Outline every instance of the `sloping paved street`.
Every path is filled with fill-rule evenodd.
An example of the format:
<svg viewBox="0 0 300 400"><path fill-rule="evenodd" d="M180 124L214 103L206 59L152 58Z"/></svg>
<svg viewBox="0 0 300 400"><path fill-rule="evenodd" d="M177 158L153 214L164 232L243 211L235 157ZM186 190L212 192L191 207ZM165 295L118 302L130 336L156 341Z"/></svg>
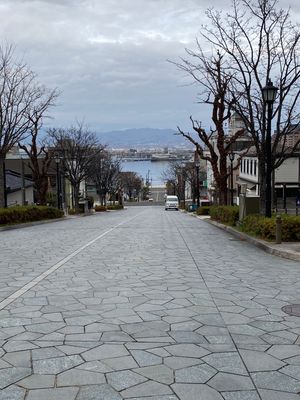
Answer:
<svg viewBox="0 0 300 400"><path fill-rule="evenodd" d="M300 263L271 256L244 242L236 239L199 219L178 212L164 211L163 207L132 207L124 211L112 212L9 231L0 232L1 270L0 295L0 400L223 400L300 400L300 318L287 315L280 308L285 305L300 302Z"/></svg>

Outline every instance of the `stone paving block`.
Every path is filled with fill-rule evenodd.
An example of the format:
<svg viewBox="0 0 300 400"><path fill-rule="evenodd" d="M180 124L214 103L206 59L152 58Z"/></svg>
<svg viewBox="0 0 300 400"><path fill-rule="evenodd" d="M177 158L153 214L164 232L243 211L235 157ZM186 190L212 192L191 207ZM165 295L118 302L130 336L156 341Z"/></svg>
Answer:
<svg viewBox="0 0 300 400"><path fill-rule="evenodd" d="M92 371L82 370L76 369L72 369L61 373L57 377L57 387L68 386L94 385L106 383L104 374L98 372Z"/></svg>
<svg viewBox="0 0 300 400"><path fill-rule="evenodd" d="M153 381L147 381L149 382L142 383L130 388L126 389L121 392L123 398L125 399L135 397L157 396L158 395L169 395L173 394L169 386Z"/></svg>
<svg viewBox="0 0 300 400"><path fill-rule="evenodd" d="M254 390L254 386L250 378L247 376L236 375L222 372L220 372L216 375L208 382L209 386L213 387L215 389L220 392L226 391L241 390L239 391L246 390Z"/></svg>
<svg viewBox="0 0 300 400"><path fill-rule="evenodd" d="M202 358L202 360L211 366L220 371L225 372L232 374L245 375L247 377L248 373L238 353L236 352L228 352L224 353L216 353L208 355Z"/></svg>
<svg viewBox="0 0 300 400"><path fill-rule="evenodd" d="M72 356L67 356L52 358L45 359L33 361L33 369L34 373L39 374L57 374L64 371L83 363L83 361L81 357L77 355Z"/></svg>
<svg viewBox="0 0 300 400"><path fill-rule="evenodd" d="M109 366L110 367L114 370L117 371L129 369L133 368L137 368L138 366L137 362L135 361L133 357L129 356L124 356L126 357L118 357L104 360L105 365Z"/></svg>
<svg viewBox="0 0 300 400"><path fill-rule="evenodd" d="M11 368L7 368L1 369L0 374L0 389L2 389L9 385L10 385L17 382L23 378L30 375L31 373L31 369L29 368L24 368L20 367L16 368L17 367L13 367Z"/></svg>
<svg viewBox="0 0 300 400"><path fill-rule="evenodd" d="M99 346L87 351L88 352L82 353L82 356L86 361L101 360L109 358L126 356L130 354L129 353L123 345L115 344L103 344Z"/></svg>
<svg viewBox="0 0 300 400"><path fill-rule="evenodd" d="M55 380L55 376L53 375L31 375L26 378L18 382L18 385L27 389L32 389L49 388L54 387Z"/></svg>
<svg viewBox="0 0 300 400"><path fill-rule="evenodd" d="M23 400L24 398L26 393L25 389L19 387L14 385L12 385L5 389L2 389L0 392L0 400Z"/></svg>
<svg viewBox="0 0 300 400"><path fill-rule="evenodd" d="M258 351L244 350L240 350L240 354L249 372L268 371L277 370L285 365L285 363L270 355L266 353Z"/></svg>
<svg viewBox="0 0 300 400"><path fill-rule="evenodd" d="M275 371L269 372L262 372L252 373L251 376L257 388L262 389L266 389L282 391L287 392L296 393L300 392L300 381L293 378L282 373Z"/></svg>
<svg viewBox="0 0 300 400"><path fill-rule="evenodd" d="M164 365L156 365L154 366L144 367L137 369L133 370L136 372L147 378L155 381L161 383L170 385L174 381L173 370Z"/></svg>
<svg viewBox="0 0 300 400"><path fill-rule="evenodd" d="M269 354L279 359L283 360L291 357L300 355L300 346L296 345L274 345L266 352Z"/></svg>
<svg viewBox="0 0 300 400"><path fill-rule="evenodd" d="M40 399L47 400L75 400L77 394L79 390L78 388L56 388L52 389L40 389L30 390L26 396L26 400L42 400Z"/></svg>
<svg viewBox="0 0 300 400"><path fill-rule="evenodd" d="M171 354L175 356L190 357L200 358L210 353L210 352L205 349L194 344L178 344L174 345L166 346L165 349Z"/></svg>
<svg viewBox="0 0 300 400"><path fill-rule="evenodd" d="M198 384L184 384L176 383L172 385L172 388L177 396L178 396L180 400L223 400L223 397L214 389L206 385Z"/></svg>
<svg viewBox="0 0 300 400"><path fill-rule="evenodd" d="M166 357L164 360L164 364L171 368L175 370L180 369L191 366L196 365L203 364L203 362L202 360L197 358L177 357Z"/></svg>
<svg viewBox="0 0 300 400"><path fill-rule="evenodd" d="M102 384L104 385L94 385L81 388L76 400L122 400L122 398L119 393L114 390L111 386L107 384Z"/></svg>
<svg viewBox="0 0 300 400"><path fill-rule="evenodd" d="M107 380L107 381L115 390L120 391L144 382L148 380L144 377L136 373L129 370L126 371L114 372L106 374Z"/></svg>
<svg viewBox="0 0 300 400"><path fill-rule="evenodd" d="M202 364L200 365L194 366L181 369L175 371L175 381L178 383L205 383L217 373L218 371L206 364Z"/></svg>
<svg viewBox="0 0 300 400"><path fill-rule="evenodd" d="M15 352L7 353L3 356L2 360L4 360L13 366L18 367L25 367L30 368L31 366L31 356L29 351L21 351L19 352Z"/></svg>
<svg viewBox="0 0 300 400"><path fill-rule="evenodd" d="M142 367L147 366L155 365L163 363L162 362L162 358L143 350L131 350L131 353L136 362Z"/></svg>

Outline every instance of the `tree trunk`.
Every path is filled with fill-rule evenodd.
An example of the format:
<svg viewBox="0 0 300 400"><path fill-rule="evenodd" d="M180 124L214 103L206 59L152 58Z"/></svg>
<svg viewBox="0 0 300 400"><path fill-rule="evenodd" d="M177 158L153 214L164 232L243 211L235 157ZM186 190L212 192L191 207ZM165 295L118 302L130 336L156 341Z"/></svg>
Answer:
<svg viewBox="0 0 300 400"><path fill-rule="evenodd" d="M76 213L78 213L80 211L79 204L79 195L80 189L79 184L75 184L73 187L74 199L74 205Z"/></svg>
<svg viewBox="0 0 300 400"><path fill-rule="evenodd" d="M6 197L5 178L5 156L0 154L0 208L2 208L6 207Z"/></svg>
<svg viewBox="0 0 300 400"><path fill-rule="evenodd" d="M36 187L37 203L40 205L46 205L47 203L47 198L48 182L48 178L45 176L36 181Z"/></svg>

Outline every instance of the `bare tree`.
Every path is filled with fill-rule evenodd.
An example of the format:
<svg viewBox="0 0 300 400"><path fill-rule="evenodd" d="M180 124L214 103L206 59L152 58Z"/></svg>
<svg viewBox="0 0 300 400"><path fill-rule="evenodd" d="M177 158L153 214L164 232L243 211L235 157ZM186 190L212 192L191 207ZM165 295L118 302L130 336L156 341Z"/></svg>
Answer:
<svg viewBox="0 0 300 400"><path fill-rule="evenodd" d="M32 105L40 98L40 91L34 84L35 75L25 64L16 60L14 56L14 51L10 45L5 47L0 47L0 207L5 207L5 187L4 164L6 155L10 149L14 146L23 138L28 134L28 130L31 126L31 122L28 118L28 114L32 108Z"/></svg>
<svg viewBox="0 0 300 400"><path fill-rule="evenodd" d="M100 199L101 205L106 205L106 200L107 194L115 195L118 190L120 181L120 159L114 159L108 151L104 150L95 156L91 165L89 177L95 183L98 195Z"/></svg>
<svg viewBox="0 0 300 400"><path fill-rule="evenodd" d="M202 89L200 103L209 104L212 108L212 114L211 116L214 128L207 132L198 121L190 117L194 133L196 132L197 137L193 134L187 133L178 128L179 133L195 145L195 148L201 158L208 161L211 165L219 199L219 204L227 204L228 191L227 186L228 179L230 172L227 166L228 155L232 150L236 143L244 134L244 129L239 129L230 136L226 133L225 126L230 118L236 99L232 97L230 89L232 78L232 74L223 61L223 56L217 51L215 56L209 56L204 53L198 41L198 52L187 50L188 58L182 59L180 63L174 63L180 68L192 76L194 80L200 84ZM238 167L241 157L247 152L245 151L238 154L236 168Z"/></svg>
<svg viewBox="0 0 300 400"><path fill-rule="evenodd" d="M130 171L128 172L121 172L120 177L121 175L121 185L125 194L130 198L128 199L132 199L134 195L138 196L142 189L142 183L143 185L142 178L135 172Z"/></svg>
<svg viewBox="0 0 300 400"><path fill-rule="evenodd" d="M40 144L39 139L40 128L42 127L44 118L47 117L45 114L49 108L55 104L55 101L58 96L58 91L55 89L50 91L43 87L40 87L40 97L37 103L32 105L32 106L28 111L28 119L31 123L30 134L30 143L25 145L26 144L19 143L19 147L25 151L29 158L29 167L31 171L35 189L36 191L37 203L41 205L47 205L48 174L53 155L51 149L44 144Z"/></svg>
<svg viewBox="0 0 300 400"><path fill-rule="evenodd" d="M300 65L299 60L299 54L300 27L291 21L289 12L279 8L277 0L232 0L232 10L224 16L221 12L211 9L206 12L210 22L207 26L202 28L201 35L213 48L218 50L223 56L227 67L231 72L232 77L230 86L232 106L243 119L247 130L251 135L256 149L259 165L259 175L261 206L261 212L265 214L266 164L266 154L267 150L266 137L267 118L266 111L266 105L263 100L263 88L270 79L278 88L277 98L272 111L272 120L274 121L275 133L272 138L272 151L271 170L279 167L284 160L292 155L299 147L299 140L291 147L287 147L287 136L299 128Z"/></svg>
<svg viewBox="0 0 300 400"><path fill-rule="evenodd" d="M98 140L95 134L87 129L82 123L76 123L78 124L67 129L57 129L53 128L48 131L49 136L53 142L53 151L61 158L63 171L66 178L70 181L72 188L72 197L73 205L76 211L79 211L80 184L84 181L88 179L90 172L90 168L93 162L95 156L103 151L103 146L99 144Z"/></svg>

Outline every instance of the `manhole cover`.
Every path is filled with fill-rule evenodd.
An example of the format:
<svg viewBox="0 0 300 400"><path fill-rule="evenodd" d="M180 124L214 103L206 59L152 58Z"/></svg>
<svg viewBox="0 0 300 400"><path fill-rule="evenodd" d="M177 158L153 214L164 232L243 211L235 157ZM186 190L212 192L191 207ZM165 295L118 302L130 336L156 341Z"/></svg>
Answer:
<svg viewBox="0 0 300 400"><path fill-rule="evenodd" d="M291 304L293 305L289 305L282 307L282 311L283 311L287 314L292 316L296 316L300 317L300 304Z"/></svg>

